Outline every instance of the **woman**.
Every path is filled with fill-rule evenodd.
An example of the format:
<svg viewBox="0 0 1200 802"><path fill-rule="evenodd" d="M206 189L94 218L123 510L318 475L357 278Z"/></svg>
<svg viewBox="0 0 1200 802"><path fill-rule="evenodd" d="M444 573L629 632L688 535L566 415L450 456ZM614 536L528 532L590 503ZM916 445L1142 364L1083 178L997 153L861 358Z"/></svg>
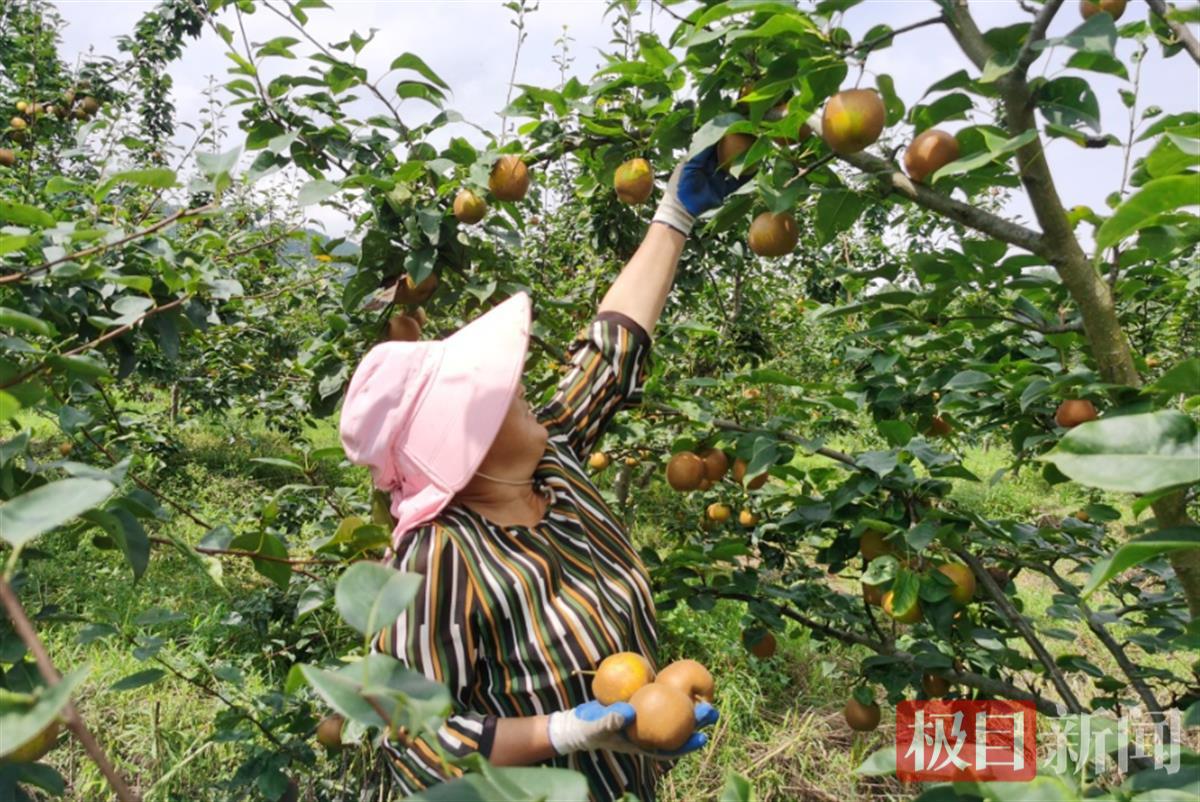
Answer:
<svg viewBox="0 0 1200 802"><path fill-rule="evenodd" d="M529 337L530 300L517 294L443 341L382 343L371 350L354 373L344 404L339 431L350 460L370 467L376 486L391 491L396 526L388 559L393 567L425 577L414 605L376 639L374 647L450 688L455 712L436 733L437 745L453 756L479 752L496 765L548 764L575 769L587 776L593 801L610 802L631 791L645 802L654 799L658 762L703 747L708 737L699 731L674 754L650 754L634 746L622 733L635 714L627 703L603 706L592 699L589 673L608 654L632 650L655 662L657 638L652 595L646 572L618 518L608 509L584 470L587 456L619 408L638 400L650 336L670 290L681 250L697 215L718 205L739 183L718 168L713 147L676 168L643 242L604 297L595 320L572 344L572 368L547 407L532 412L520 380ZM411 792L451 778L434 745L424 737L407 736L384 746L398 783ZM698 728L716 721L717 711L703 702L695 707Z"/></svg>

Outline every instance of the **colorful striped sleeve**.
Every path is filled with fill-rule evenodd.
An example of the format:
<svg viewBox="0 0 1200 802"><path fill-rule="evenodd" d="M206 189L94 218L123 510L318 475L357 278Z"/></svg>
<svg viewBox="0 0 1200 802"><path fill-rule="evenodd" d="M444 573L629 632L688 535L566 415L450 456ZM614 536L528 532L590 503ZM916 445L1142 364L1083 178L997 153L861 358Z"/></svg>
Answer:
<svg viewBox="0 0 1200 802"><path fill-rule="evenodd" d="M492 748L496 718L470 710L469 700L474 684L476 644L473 616L477 598L463 555L447 528L432 522L411 532L391 565L398 570L422 575L425 579L412 605L377 638L373 650L390 654L411 669L449 687L454 703L454 713L436 733L436 741L446 752L459 757L476 751L487 757ZM413 791L444 781L462 773L453 767L444 766L438 753L425 738L408 735L383 745L399 775Z"/></svg>
<svg viewBox="0 0 1200 802"><path fill-rule="evenodd" d="M592 323L577 336L571 347L571 367L550 402L538 414L553 436L563 436L579 459L584 459L605 431L617 410L640 402L650 344L649 335L638 323L617 311L600 312Z"/></svg>

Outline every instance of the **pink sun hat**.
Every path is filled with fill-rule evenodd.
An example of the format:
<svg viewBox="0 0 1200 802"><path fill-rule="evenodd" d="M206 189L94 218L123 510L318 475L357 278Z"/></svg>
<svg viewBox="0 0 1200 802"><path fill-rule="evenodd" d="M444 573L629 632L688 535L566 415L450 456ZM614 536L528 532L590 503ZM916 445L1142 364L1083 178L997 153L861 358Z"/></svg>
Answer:
<svg viewBox="0 0 1200 802"><path fill-rule="evenodd" d="M394 549L408 530L435 518L474 475L491 446L508 411L521 377L530 334L531 302L528 294L517 293L442 341L386 342L374 345L355 370L343 403L339 431L346 455L352 463L369 467L376 487L392 493L391 514L398 520L391 541Z"/></svg>

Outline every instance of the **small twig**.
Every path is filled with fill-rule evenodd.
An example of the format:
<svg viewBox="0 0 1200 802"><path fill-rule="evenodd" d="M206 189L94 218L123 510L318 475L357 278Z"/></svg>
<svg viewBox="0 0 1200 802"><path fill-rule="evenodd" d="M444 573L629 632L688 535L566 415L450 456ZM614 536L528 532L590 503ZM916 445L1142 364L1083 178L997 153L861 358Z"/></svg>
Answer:
<svg viewBox="0 0 1200 802"><path fill-rule="evenodd" d="M33 654L40 674L49 687L59 684L61 678L7 579L0 579L0 599L16 632L28 650ZM72 702L68 701L63 708L62 716L69 728L98 767L121 802L138 802L139 798L129 787L117 771L76 710Z"/></svg>
<svg viewBox="0 0 1200 802"><path fill-rule="evenodd" d="M889 41L897 35L928 26L946 22L945 15L939 15L889 31L857 45L843 45L840 49L844 52L856 54L860 51L865 51L864 55L883 43Z"/></svg>

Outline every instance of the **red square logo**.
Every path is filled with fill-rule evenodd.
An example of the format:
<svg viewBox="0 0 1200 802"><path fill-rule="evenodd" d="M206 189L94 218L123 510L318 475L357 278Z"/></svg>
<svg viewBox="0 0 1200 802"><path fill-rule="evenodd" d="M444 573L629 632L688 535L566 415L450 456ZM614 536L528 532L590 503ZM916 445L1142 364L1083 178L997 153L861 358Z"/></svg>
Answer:
<svg viewBox="0 0 1200 802"><path fill-rule="evenodd" d="M1036 777L1036 707L1030 702L1001 700L991 701L902 701L896 709L896 752L897 776L904 782L955 781L996 781L1029 782Z"/></svg>

